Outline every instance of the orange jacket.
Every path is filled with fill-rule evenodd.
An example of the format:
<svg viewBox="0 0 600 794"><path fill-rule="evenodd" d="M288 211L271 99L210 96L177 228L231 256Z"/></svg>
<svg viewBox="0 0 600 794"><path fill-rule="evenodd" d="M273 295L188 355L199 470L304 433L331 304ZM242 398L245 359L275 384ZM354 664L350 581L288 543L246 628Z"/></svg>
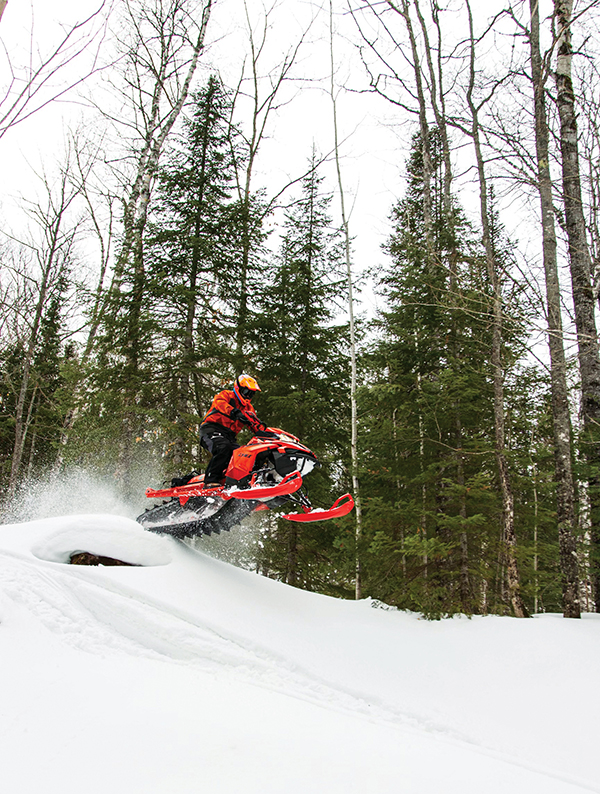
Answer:
<svg viewBox="0 0 600 794"><path fill-rule="evenodd" d="M221 425L237 434L248 424L254 430L261 429L262 425L255 412L250 400L238 399L233 390L223 390L214 397L211 406L209 410L202 420L202 424L208 423ZM249 421L246 423L232 417L231 414L236 412L236 409L242 412Z"/></svg>

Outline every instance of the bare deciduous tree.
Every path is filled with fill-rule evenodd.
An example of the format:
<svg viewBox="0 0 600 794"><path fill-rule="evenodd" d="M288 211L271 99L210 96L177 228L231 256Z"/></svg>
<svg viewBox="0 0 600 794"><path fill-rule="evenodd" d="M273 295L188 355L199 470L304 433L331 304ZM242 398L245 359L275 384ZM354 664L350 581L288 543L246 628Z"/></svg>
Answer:
<svg viewBox="0 0 600 794"><path fill-rule="evenodd" d="M64 97L75 88L82 85L90 76L108 65L100 63L100 51L106 37L107 20L113 4L112 0L99 0L99 7L83 20L63 28L60 39L46 54L39 53L32 42L26 65L20 66L14 63L6 46L3 51L6 61L7 82L0 90L0 139L10 130L53 102ZM0 18L7 3L3 0L0 4ZM57 79L66 74L66 82L62 83Z"/></svg>
<svg viewBox="0 0 600 794"><path fill-rule="evenodd" d="M592 544L594 548L593 577L596 602L596 610L600 612L600 564L594 560L600 546L600 356L595 315L595 299L592 280L592 267L582 199L577 119L572 73L572 0L554 0L554 13L556 28L556 68L555 77L557 92L556 100L560 121L560 144L562 168L563 197L577 335L582 395L581 399L584 431L583 444L589 470L588 475Z"/></svg>
<svg viewBox="0 0 600 794"><path fill-rule="evenodd" d="M429 83L429 98L440 140L443 165L443 181L442 204L445 226L449 229L451 244L455 249L449 251L448 273L449 299L452 305L452 335L454 350L454 357L458 356L457 310L460 289L458 275L458 254L455 244L455 214L453 209L452 192L453 172L444 87L444 78L442 48L442 28L440 20L440 10L437 1L432 2L431 7L432 20L437 36L437 62L434 66L434 50L430 42L429 31L418 0L413 0L422 35ZM457 400L454 409L456 479L462 492L459 498L459 515L466 525L467 514L465 472L463 449L463 424L460 402ZM461 601L465 612L473 612L473 597L471 579L469 572L469 544L467 532L463 527L460 533L460 583ZM425 163L426 155L424 150L423 155Z"/></svg>
<svg viewBox="0 0 600 794"><path fill-rule="evenodd" d="M271 15L277 4L266 10L259 23L253 22L248 3L244 0L244 7L249 57L245 59L232 98L231 125L233 126L243 100L249 104L244 121L237 126L246 144L242 152L231 149L235 166L237 195L240 208L241 234L239 297L236 320L236 357L238 366L243 366L248 323L249 277L253 243L252 201L254 194L254 180L257 157L273 116L290 99L281 97L283 89L293 78L293 70L307 33L303 32L284 54L283 59L274 66L265 68L264 63L271 34ZM260 216L265 218L281 196L299 178L291 181L280 189L265 203Z"/></svg>
<svg viewBox="0 0 600 794"><path fill-rule="evenodd" d="M495 430L495 449L503 506L503 537L506 553L506 568L509 596L514 613L518 617L528 616L522 597L516 554L517 542L514 520L514 497L506 454L504 388L504 375L502 359L503 325L503 303L501 274L492 238L488 200L489 193L484 156L482 150L479 114L483 103L487 102L487 97L476 103L474 94L476 66L475 59L475 40L470 0L465 0L469 22L469 40L470 62L467 96L471 124L469 132L474 147L479 183L480 205L480 219L489 280L492 286L492 342L491 361L493 373L493 406Z"/></svg>
<svg viewBox="0 0 600 794"><path fill-rule="evenodd" d="M557 244L554 217L552 179L550 169L549 134L546 105L546 81L549 73L540 50L539 0L530 0L530 28L529 35L531 59L531 73L534 103L536 152L542 228L542 244L545 279L552 402L555 466L557 489L557 517L563 581L563 606L565 617L579 617L580 613L575 531L574 498L574 487L572 471L571 426L561 311L561 299L557 258Z"/></svg>
<svg viewBox="0 0 600 794"><path fill-rule="evenodd" d="M73 165L70 175L71 182L82 200L83 208L82 228L96 243L97 258L94 272L86 279L80 277L79 291L83 296L83 308L87 316L85 323L75 330L85 335L79 360L79 379L74 385L70 406L66 412L59 444L58 453L53 467L56 472L64 465L64 453L73 427L78 417L84 392L84 381L101 321L106 289L106 283L115 235L115 207L118 198L104 182L102 174L95 173L105 157L100 144L94 145L89 140L84 142L75 134L72 141ZM94 258L88 255L88 261Z"/></svg>
<svg viewBox="0 0 600 794"><path fill-rule="evenodd" d="M330 0L329 9L330 57L330 95L332 106L334 149L342 221L344 252L348 290L348 305L350 340L351 380L350 392L351 412L351 447L352 477L356 511L355 537L356 541L355 570L355 596L357 600L361 598L362 592L360 547L362 536L362 507L359 477L357 404L356 396L357 388L357 349L355 325L354 289L351 254L351 240L349 224L349 213L347 212L344 186L341 167L336 90L334 81L335 75L333 10L333 2Z"/></svg>
<svg viewBox="0 0 600 794"><path fill-rule="evenodd" d="M124 66L123 84L120 88L124 106L123 116L110 116L129 141L133 172L125 186L122 243L116 261L112 290L119 291L124 268L133 256L136 268L142 268L142 239L146 223L151 192L165 142L177 119L187 98L204 44L213 0L153 0L149 3L139 0L125 0L122 37L125 50L121 59Z"/></svg>
<svg viewBox="0 0 600 794"><path fill-rule="evenodd" d="M31 371L38 343L43 314L52 291L63 277L71 262L78 223L70 222L69 211L79 191L70 184L69 167L62 169L56 188L45 181L46 201L44 205L36 204L31 209L31 214L39 231L38 236L26 241L19 241L25 265L18 274L19 279L26 282L30 295L22 342L23 358L19 384L16 388L17 395L14 422L14 440L11 469L8 487L9 496L13 494L18 483L27 431L35 395L27 406L27 398L31 385Z"/></svg>
<svg viewBox="0 0 600 794"><path fill-rule="evenodd" d="M213 0L125 0L122 5L122 27L120 39L123 48L121 82L116 86L122 97L122 111L118 115L104 108L104 114L113 121L125 140L128 169L123 177L123 225L111 284L105 295L101 311L108 324L119 316L123 324L118 353L124 360L128 375L128 390L124 397L125 405L134 406L138 387L138 373L142 347L140 324L146 290L146 278L143 243L151 195L165 143L184 106L204 46ZM130 471L133 442L136 430L134 411L125 410L121 443L119 472L125 479ZM126 273L129 279L127 300L123 301L123 280Z"/></svg>

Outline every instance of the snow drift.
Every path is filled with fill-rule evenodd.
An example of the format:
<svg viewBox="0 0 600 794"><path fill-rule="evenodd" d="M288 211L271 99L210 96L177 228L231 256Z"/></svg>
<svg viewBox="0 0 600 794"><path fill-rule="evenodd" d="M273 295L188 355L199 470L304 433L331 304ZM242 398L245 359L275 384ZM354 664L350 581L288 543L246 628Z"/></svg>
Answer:
<svg viewBox="0 0 600 794"><path fill-rule="evenodd" d="M575 622L548 615L526 620L494 617L429 622L395 610L373 609L371 601L349 602L303 592L226 564L172 539L153 536L128 519L97 515L56 518L0 527L0 672L4 684L0 717L0 787L14 794L101 794L148 794L324 792L506 794L562 794L600 790L595 719L600 707L600 620L593 614ZM80 567L65 564L75 550L121 558L138 567Z"/></svg>

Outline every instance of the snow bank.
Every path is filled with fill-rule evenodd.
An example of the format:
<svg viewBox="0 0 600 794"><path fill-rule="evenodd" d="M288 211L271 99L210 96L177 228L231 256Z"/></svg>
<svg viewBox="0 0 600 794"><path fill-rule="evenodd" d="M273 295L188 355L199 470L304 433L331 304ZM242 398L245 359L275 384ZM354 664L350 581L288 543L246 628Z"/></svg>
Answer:
<svg viewBox="0 0 600 794"><path fill-rule="evenodd" d="M74 516L64 520L62 529L47 533L31 546L31 553L39 559L59 563L69 563L72 555L81 552L88 552L94 555L109 557L138 566L157 566L170 564L172 557L167 539L147 532L137 523L129 519L113 516Z"/></svg>

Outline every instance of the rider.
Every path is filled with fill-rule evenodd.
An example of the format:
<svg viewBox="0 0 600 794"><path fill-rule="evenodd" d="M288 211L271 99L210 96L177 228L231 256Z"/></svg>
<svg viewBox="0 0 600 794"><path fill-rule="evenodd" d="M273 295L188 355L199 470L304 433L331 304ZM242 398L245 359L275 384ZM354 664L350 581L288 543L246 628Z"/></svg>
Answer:
<svg viewBox="0 0 600 794"><path fill-rule="evenodd" d="M200 442L212 456L205 471L204 488L213 488L220 487L226 470L234 450L240 446L235 438L245 425L264 436L267 432L266 427L257 416L251 402L252 396L261 389L255 379L246 374L241 374L236 380L232 390L223 390L214 397L210 408L204 418L200 428Z"/></svg>

